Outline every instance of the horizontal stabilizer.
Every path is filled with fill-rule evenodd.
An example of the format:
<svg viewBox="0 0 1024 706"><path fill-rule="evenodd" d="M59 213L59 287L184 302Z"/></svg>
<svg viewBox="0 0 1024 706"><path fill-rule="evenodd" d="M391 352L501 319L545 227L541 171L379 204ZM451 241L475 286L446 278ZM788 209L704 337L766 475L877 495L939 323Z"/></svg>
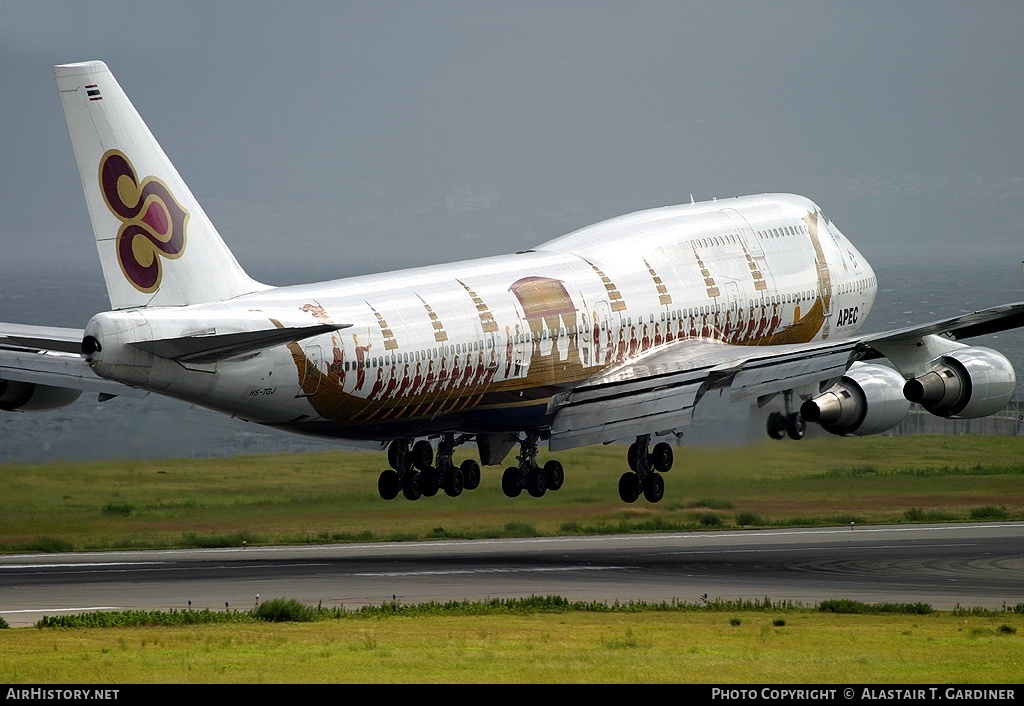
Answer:
<svg viewBox="0 0 1024 706"><path fill-rule="evenodd" d="M81 345L84 332L80 329L23 325L0 323L0 346L7 345L21 348L56 351L76 354L81 353Z"/></svg>
<svg viewBox="0 0 1024 706"><path fill-rule="evenodd" d="M174 338L135 342L130 345L158 356L184 363L212 363L281 344L300 340L350 327L351 324L323 324L303 327L286 327L243 332L199 334Z"/></svg>

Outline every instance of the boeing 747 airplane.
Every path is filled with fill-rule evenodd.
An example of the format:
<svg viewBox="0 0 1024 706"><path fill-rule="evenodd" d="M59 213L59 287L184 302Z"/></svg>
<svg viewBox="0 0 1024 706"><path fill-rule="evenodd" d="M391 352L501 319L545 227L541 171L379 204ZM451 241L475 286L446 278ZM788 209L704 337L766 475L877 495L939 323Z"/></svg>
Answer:
<svg viewBox="0 0 1024 706"><path fill-rule="evenodd" d="M960 341L1024 324L1024 303L1006 305L932 323L868 336L859 333L876 297L877 283L869 263L815 204L799 195L763 194L641 211L605 221L516 254L299 286L270 287L248 277L102 61L55 66L56 73L112 309L95 315L82 330L0 323L0 410L48 410L71 404L84 390L108 397L159 393L252 422L309 435L380 443L390 466L378 479L380 497L416 499L442 489L452 497L479 485L482 465L500 465L517 444L520 452L501 476L504 494L540 496L563 486L563 468L556 459L537 465L538 447L546 441L551 451L631 439L618 489L622 501L660 501L673 460L672 438L691 422L695 407L709 390L765 405L780 397L783 410L768 416L768 435L800 439L808 421L838 435L874 435L898 425L914 402L940 417L976 418L1006 407L1016 386L1011 362L996 351ZM479 459L453 463L456 446L475 441Z"/></svg>

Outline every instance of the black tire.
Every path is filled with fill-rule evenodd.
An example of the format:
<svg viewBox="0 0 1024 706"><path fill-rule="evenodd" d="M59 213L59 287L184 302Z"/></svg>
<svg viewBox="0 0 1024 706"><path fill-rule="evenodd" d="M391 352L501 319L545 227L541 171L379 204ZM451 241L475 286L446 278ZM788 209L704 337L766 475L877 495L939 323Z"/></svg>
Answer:
<svg viewBox="0 0 1024 706"><path fill-rule="evenodd" d="M654 446L652 454L652 462L655 469L660 472L668 472L672 468L674 457L673 450L670 444L664 442L660 442Z"/></svg>
<svg viewBox="0 0 1024 706"><path fill-rule="evenodd" d="M418 500L421 496L421 480L419 472L411 471L405 475L403 482L403 494L407 500Z"/></svg>
<svg viewBox="0 0 1024 706"><path fill-rule="evenodd" d="M786 429L787 425L785 417L781 412L771 412L768 417L766 427L768 436L773 439L780 440L784 438L786 434Z"/></svg>
<svg viewBox="0 0 1024 706"><path fill-rule="evenodd" d="M389 469L381 473L378 480L378 491L382 499L387 500L392 500L396 498L401 489L401 481L396 471Z"/></svg>
<svg viewBox="0 0 1024 706"><path fill-rule="evenodd" d="M651 503L658 503L664 496L665 485L664 480L659 473L651 473L645 478L643 491L646 499Z"/></svg>
<svg viewBox="0 0 1024 706"><path fill-rule="evenodd" d="M405 439L392 441L388 446L387 453L388 462L391 468L397 471L401 470L400 465L402 461L402 453Z"/></svg>
<svg viewBox="0 0 1024 706"><path fill-rule="evenodd" d="M618 486L620 499L627 503L633 503L639 498L640 492L640 486L638 476L632 472L626 472L620 478Z"/></svg>
<svg viewBox="0 0 1024 706"><path fill-rule="evenodd" d="M474 459L466 459L460 466L464 479L464 490L474 490L479 486L481 479L481 470L479 465Z"/></svg>
<svg viewBox="0 0 1024 706"><path fill-rule="evenodd" d="M627 453L627 463L630 469L635 472L638 470L639 452L639 446L637 442L633 442L628 448Z"/></svg>
<svg viewBox="0 0 1024 706"><path fill-rule="evenodd" d="M444 489L446 494L451 497L456 497L460 495L464 488L464 477L461 468L452 468L449 472L445 474L444 485Z"/></svg>
<svg viewBox="0 0 1024 706"><path fill-rule="evenodd" d="M432 497L436 495L442 484L442 475L438 469L428 467L419 473L420 481L420 491L422 496Z"/></svg>
<svg viewBox="0 0 1024 706"><path fill-rule="evenodd" d="M538 498L543 496L547 489L547 482L544 470L536 467L528 472L526 476L526 488L529 494L533 497Z"/></svg>
<svg viewBox="0 0 1024 706"><path fill-rule="evenodd" d="M799 440L804 437L806 430L806 422L799 413L791 413L786 421L786 432L791 439L795 440Z"/></svg>
<svg viewBox="0 0 1024 706"><path fill-rule="evenodd" d="M429 441L424 440L420 440L413 445L411 457L412 465L420 471L425 471L430 468L434 457L433 449Z"/></svg>
<svg viewBox="0 0 1024 706"><path fill-rule="evenodd" d="M556 491L562 487L564 480L564 471L561 463L556 460L549 460L544 466L544 473L546 480L547 490Z"/></svg>
<svg viewBox="0 0 1024 706"><path fill-rule="evenodd" d="M521 494L523 487L523 477L518 467L509 467L505 469L502 478L502 490L507 497L513 498L517 497Z"/></svg>

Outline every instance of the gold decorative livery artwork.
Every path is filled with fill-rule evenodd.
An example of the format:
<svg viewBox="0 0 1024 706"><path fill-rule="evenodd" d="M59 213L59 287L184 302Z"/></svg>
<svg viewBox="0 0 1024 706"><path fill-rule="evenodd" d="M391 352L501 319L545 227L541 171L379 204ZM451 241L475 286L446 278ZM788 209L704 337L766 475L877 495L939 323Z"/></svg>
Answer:
<svg viewBox="0 0 1024 706"><path fill-rule="evenodd" d="M668 305L672 304L672 298L661 278L647 260L646 258L642 258L645 266L646 266L656 286L659 296L659 304L664 305Z"/></svg>
<svg viewBox="0 0 1024 706"><path fill-rule="evenodd" d="M448 336L441 321L431 306L418 294L417 294L427 313L431 322L435 342L443 342L448 340Z"/></svg>
<svg viewBox="0 0 1024 706"><path fill-rule="evenodd" d="M627 307L625 302L621 294L616 286L606 274L596 265L588 259L583 258L586 263L598 274L607 293L611 310L615 312L625 311Z"/></svg>
<svg viewBox="0 0 1024 706"><path fill-rule="evenodd" d="M470 295L478 312L483 333L493 333L498 331L498 327L490 311L479 295L461 280L456 279Z"/></svg>
<svg viewBox="0 0 1024 706"><path fill-rule="evenodd" d="M693 248L693 252L704 279L704 283L707 289L707 297L712 298L720 296L720 291L713 277L706 266L698 252L696 245L694 243Z"/></svg>
<svg viewBox="0 0 1024 706"><path fill-rule="evenodd" d="M364 301L376 318L381 330L384 341L384 346L385 350L393 350L398 348L398 343L394 335L393 331L388 325L383 316L368 302Z"/></svg>
<svg viewBox="0 0 1024 706"><path fill-rule="evenodd" d="M100 160L98 177L101 193L108 208L121 222L116 241L117 258L123 274L133 287L143 293L152 293L158 290L162 279L161 258L178 259L186 247L186 231L189 214L177 201L165 183L156 177L150 176L139 182L135 169L128 157L118 150L107 150Z"/></svg>

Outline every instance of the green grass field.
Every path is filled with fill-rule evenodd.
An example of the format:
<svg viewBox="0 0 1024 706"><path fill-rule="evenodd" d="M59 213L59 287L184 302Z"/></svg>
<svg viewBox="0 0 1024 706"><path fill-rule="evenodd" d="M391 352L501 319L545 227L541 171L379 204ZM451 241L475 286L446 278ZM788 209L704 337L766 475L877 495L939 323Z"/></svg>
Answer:
<svg viewBox="0 0 1024 706"><path fill-rule="evenodd" d="M1019 683L1024 672L1024 614L965 616L946 613L927 615L830 615L806 610L778 612L708 612L607 614L579 612L494 616L436 616L299 623L59 630L0 630L0 683L322 683L702 683Z"/></svg>
<svg viewBox="0 0 1024 706"><path fill-rule="evenodd" d="M849 439L824 438L723 449L679 447L662 503L625 505L617 497L617 480L625 468L625 447L593 447L557 455L568 471L564 489L539 499L503 497L499 469L485 469L482 487L459 498L382 501L375 490L384 455L348 452L193 460L91 462L0 466L0 552L86 550L118 548L199 546L537 535L828 524L1024 519L1024 438L962 436ZM803 608L773 611L593 613L575 611L498 616L430 615L417 617L359 618L312 623L203 625L162 627L0 630L0 681L15 683L307 682L794 683L1019 683L1024 672L1024 614L834 615Z"/></svg>
<svg viewBox="0 0 1024 706"><path fill-rule="evenodd" d="M500 491L500 468L485 468L482 486L455 499L440 494L415 501L382 501L376 493L376 479L384 464L383 454L350 452L258 456L197 460L117 461L0 466L0 551L52 551L150 547L217 546L264 543L292 543L538 535L829 524L1024 519L1024 438L967 436L806 439L800 443L767 441L753 446L721 449L677 447L675 468L666 475L666 496L660 504L623 504L617 497L617 479L625 469L625 450L622 446L591 447L558 454L568 474L563 489L540 498L506 498Z"/></svg>

